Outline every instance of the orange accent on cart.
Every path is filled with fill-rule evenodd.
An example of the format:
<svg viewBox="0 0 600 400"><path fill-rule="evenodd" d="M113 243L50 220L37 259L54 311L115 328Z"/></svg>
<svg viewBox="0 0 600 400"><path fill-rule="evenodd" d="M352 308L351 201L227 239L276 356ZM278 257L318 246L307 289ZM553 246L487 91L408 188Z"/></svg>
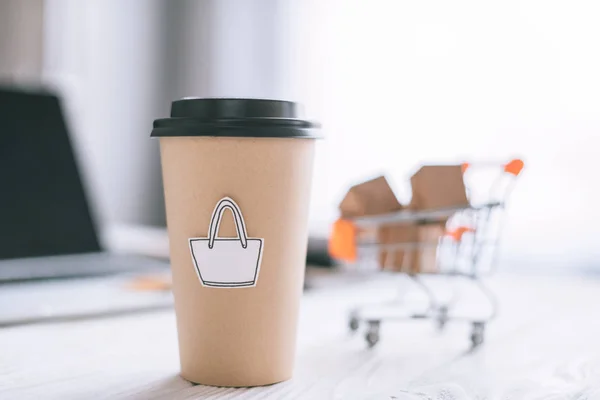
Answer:
<svg viewBox="0 0 600 400"><path fill-rule="evenodd" d="M453 230L447 232L446 235L451 237L453 240L458 242L461 241L462 237L465 233L471 233L475 232L475 229L465 226L460 226Z"/></svg>
<svg viewBox="0 0 600 400"><path fill-rule="evenodd" d="M470 165L471 164L467 162L463 162L461 165L461 170L463 174L469 169Z"/></svg>
<svg viewBox="0 0 600 400"><path fill-rule="evenodd" d="M524 167L524 162L520 159L514 159L505 165L504 170L506 172L511 174L515 176L518 176Z"/></svg>
<svg viewBox="0 0 600 400"><path fill-rule="evenodd" d="M356 227L351 221L343 219L338 219L333 225L333 227L329 242L329 253L333 258L345 261L355 261L357 257L356 232Z"/></svg>

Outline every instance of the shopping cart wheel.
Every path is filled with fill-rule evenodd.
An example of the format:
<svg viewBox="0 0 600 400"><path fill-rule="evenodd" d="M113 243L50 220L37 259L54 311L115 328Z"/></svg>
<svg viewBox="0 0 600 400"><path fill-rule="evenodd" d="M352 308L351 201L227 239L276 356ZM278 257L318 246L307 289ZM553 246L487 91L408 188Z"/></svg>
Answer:
<svg viewBox="0 0 600 400"><path fill-rule="evenodd" d="M358 318L354 315L351 315L349 321L349 328L351 332L354 332L358 330L359 326L359 322Z"/></svg>
<svg viewBox="0 0 600 400"><path fill-rule="evenodd" d="M444 306L440 307L437 319L437 327L439 331L443 331L446 326L446 324L448 321L448 315L449 311L447 306Z"/></svg>
<svg viewBox="0 0 600 400"><path fill-rule="evenodd" d="M380 340L380 336L379 332L380 328L380 321L378 320L368 321L369 326L368 330L365 336L365 338L369 347L370 348L374 347L379 341Z"/></svg>
<svg viewBox="0 0 600 400"><path fill-rule="evenodd" d="M475 322L472 324L471 343L473 348L475 348L481 345L484 341L484 336L485 324L482 322Z"/></svg>

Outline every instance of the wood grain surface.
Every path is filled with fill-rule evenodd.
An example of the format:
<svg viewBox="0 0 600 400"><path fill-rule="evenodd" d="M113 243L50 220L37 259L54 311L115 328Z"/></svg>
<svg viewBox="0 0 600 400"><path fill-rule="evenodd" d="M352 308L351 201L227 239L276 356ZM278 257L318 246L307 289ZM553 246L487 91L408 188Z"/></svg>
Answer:
<svg viewBox="0 0 600 400"><path fill-rule="evenodd" d="M506 274L493 278L488 283L497 292L501 306L499 317L487 328L485 345L474 351L469 350L469 326L459 323L449 324L445 332L437 332L432 322L391 322L383 325L381 342L372 350L367 350L363 329L351 336L347 328L347 313L355 304L394 297L399 288L409 290L401 276L352 274L333 275L321 273L310 277L311 287L303 297L295 377L290 381L266 387L242 389L216 388L190 384L178 376L178 359L174 315L171 311L72 322L16 327L0 330L0 399L97 399L112 398L145 399L409 399L600 399L600 280L575 277L547 277ZM478 312L479 300L465 282L452 284L461 295L454 314ZM415 294L408 294L405 307L421 307L423 301Z"/></svg>

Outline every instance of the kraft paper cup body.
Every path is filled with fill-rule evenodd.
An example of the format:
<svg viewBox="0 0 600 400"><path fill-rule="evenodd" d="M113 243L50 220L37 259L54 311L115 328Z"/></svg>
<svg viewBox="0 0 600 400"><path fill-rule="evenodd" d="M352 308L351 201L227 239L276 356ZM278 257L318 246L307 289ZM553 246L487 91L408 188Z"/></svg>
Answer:
<svg viewBox="0 0 600 400"><path fill-rule="evenodd" d="M160 138L161 160L162 164L180 356L182 377L190 381L206 385L239 387L271 384L289 379L293 372L299 303L304 280L309 202L315 141L311 138L185 136ZM243 215L247 237L263 239L260 266L253 286L239 287L214 287L203 285L191 253L190 238L207 238L214 208L224 197L234 200ZM236 239L238 234L231 210L225 210L220 221L218 237Z"/></svg>

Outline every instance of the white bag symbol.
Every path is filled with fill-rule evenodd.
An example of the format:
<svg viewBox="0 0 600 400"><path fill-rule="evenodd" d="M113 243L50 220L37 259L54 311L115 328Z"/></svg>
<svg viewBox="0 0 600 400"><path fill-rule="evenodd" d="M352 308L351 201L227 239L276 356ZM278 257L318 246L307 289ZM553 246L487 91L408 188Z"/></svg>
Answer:
<svg viewBox="0 0 600 400"><path fill-rule="evenodd" d="M208 238L190 238L189 243L193 261L199 277L203 286L232 288L239 287L252 287L256 285L260 268L264 238L247 238L245 223L240 208L230 197L225 197L218 202L213 212L209 228ZM217 238L221 219L225 209L230 209L234 217L238 238Z"/></svg>

